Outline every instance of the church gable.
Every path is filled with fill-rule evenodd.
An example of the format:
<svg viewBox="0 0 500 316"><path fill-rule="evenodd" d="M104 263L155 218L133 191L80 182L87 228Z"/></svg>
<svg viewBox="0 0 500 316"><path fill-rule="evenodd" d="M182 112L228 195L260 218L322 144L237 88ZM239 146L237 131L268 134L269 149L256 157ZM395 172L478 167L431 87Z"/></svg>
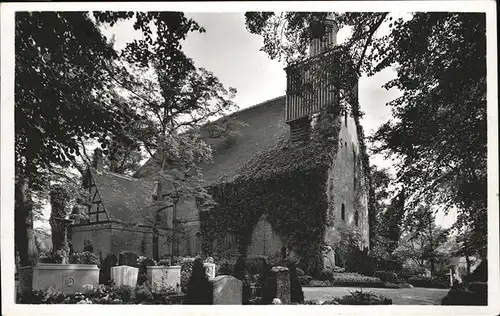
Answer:
<svg viewBox="0 0 500 316"><path fill-rule="evenodd" d="M99 171L94 168L88 168L88 181L87 183L92 204L89 208L89 223L98 222L102 222L103 220L137 224L142 223L149 214L145 211L146 206L152 203L152 196L155 183L103 170Z"/></svg>

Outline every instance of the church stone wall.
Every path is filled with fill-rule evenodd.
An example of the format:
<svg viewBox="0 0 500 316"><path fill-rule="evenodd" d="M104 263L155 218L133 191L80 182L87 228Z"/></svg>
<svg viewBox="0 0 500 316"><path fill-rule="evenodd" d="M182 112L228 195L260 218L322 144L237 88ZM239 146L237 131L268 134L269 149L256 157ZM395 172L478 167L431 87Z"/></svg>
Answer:
<svg viewBox="0 0 500 316"><path fill-rule="evenodd" d="M360 156L360 151L355 121L351 116L341 117L341 129L339 133L339 138L338 149L336 158L328 172L327 197L332 204L329 210L330 214L333 218L333 226L326 228L325 239L326 244L333 247L338 243L340 237L339 228L344 227L352 229L358 229L361 234L361 248L369 247L368 214L368 206L367 202L368 192L364 178ZM358 222L356 225L356 210L358 213ZM344 210L344 218L342 218L342 210Z"/></svg>
<svg viewBox="0 0 500 316"><path fill-rule="evenodd" d="M84 243L86 240L91 241L95 253L103 258L108 254L111 253L111 240L112 230L111 223L100 223L96 224L77 226L72 226L71 244L72 242L73 251L78 252L83 252Z"/></svg>

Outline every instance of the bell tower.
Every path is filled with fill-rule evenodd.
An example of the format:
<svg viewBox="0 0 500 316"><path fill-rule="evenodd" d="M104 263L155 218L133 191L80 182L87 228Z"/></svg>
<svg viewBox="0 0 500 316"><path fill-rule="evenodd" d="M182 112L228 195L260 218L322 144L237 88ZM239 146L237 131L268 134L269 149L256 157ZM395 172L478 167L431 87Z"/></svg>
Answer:
<svg viewBox="0 0 500 316"><path fill-rule="evenodd" d="M310 138L311 122L311 118L324 107L335 102L337 98L332 88L325 78L321 78L315 73L314 68L318 68L318 61L336 45L337 39L337 34L339 27L333 18L333 14L329 13L325 19L311 23L309 30L310 37L311 37L307 59L299 63L289 65L285 70L287 75L286 109L285 114L287 124L290 126L292 142L301 141L306 141Z"/></svg>
<svg viewBox="0 0 500 316"><path fill-rule="evenodd" d="M309 57L311 58L316 56L329 50L334 47L337 43L337 33L339 28L336 22L334 21L332 13L329 13L325 20L314 23L310 26L311 41L309 45Z"/></svg>

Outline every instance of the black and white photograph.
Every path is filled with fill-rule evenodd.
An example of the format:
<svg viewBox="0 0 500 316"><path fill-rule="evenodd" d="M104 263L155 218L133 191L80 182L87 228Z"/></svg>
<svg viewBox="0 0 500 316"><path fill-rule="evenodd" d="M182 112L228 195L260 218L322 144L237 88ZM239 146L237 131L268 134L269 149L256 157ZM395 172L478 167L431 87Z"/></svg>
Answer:
<svg viewBox="0 0 500 316"><path fill-rule="evenodd" d="M378 305L380 314L493 315L500 313L498 174L498 132L496 3L492 1L434 1L222 2L165 3L2 3L1 199L2 315L19 315L65 305L53 313L69 314L78 305L138 305L126 312L136 315L154 307L158 314L175 313L178 304L205 313L309 313L299 305L308 305L312 314L374 313L369 305ZM234 305L216 309L205 305Z"/></svg>

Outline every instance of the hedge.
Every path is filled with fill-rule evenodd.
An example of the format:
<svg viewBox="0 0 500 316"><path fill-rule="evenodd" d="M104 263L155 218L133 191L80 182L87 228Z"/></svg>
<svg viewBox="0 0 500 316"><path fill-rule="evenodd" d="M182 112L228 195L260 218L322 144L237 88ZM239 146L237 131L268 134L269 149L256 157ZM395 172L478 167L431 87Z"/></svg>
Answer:
<svg viewBox="0 0 500 316"><path fill-rule="evenodd" d="M421 276L416 276L408 278L408 283L416 287L433 288L439 288L443 289L450 288L450 286L449 282L446 277L439 277L431 276L433 277Z"/></svg>

